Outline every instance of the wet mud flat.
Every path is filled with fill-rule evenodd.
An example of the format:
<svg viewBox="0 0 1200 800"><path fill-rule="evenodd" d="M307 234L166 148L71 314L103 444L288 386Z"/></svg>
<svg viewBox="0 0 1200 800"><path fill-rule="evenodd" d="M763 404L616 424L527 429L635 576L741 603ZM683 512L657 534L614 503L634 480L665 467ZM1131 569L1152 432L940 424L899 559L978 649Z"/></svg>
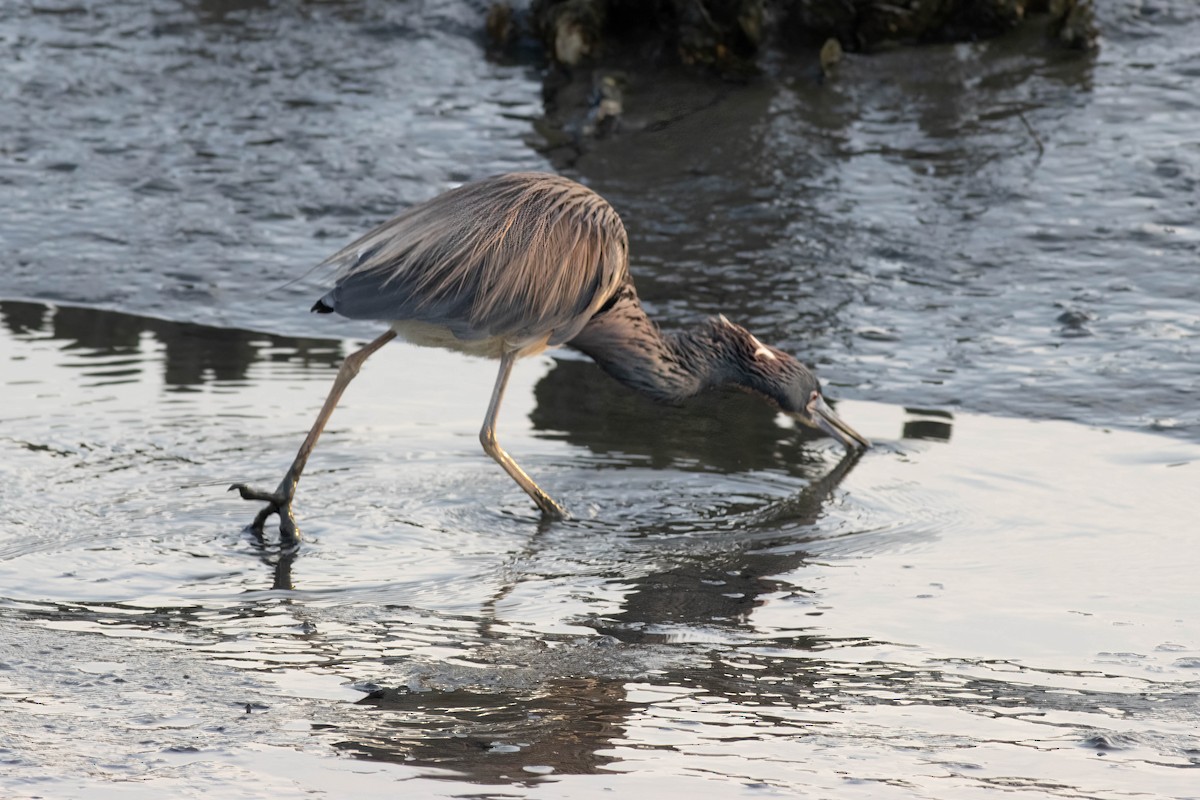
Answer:
<svg viewBox="0 0 1200 800"><path fill-rule="evenodd" d="M1020 796L1190 797L1200 756L1200 650L1192 496L1200 455L1197 445L1161 435L849 402L838 409L878 445L857 460L784 426L750 397L728 396L687 409L654 410L581 360L535 360L516 371L503 441L574 510L575 520L542 526L522 493L478 449L475 434L495 365L404 346L385 348L358 379L314 459L297 504L305 541L294 561L242 531L253 509L223 489L232 479L267 479L285 465L349 342L304 340L83 309L0 303L0 350L6 403L0 423L0 587L0 741L8 797L264 795L357 794L592 796L612 790L733 797L822 792L876 797L961 796L1000 790ZM412 376L436 371L443 379L412 396ZM581 390L608 414L576 401Z"/></svg>

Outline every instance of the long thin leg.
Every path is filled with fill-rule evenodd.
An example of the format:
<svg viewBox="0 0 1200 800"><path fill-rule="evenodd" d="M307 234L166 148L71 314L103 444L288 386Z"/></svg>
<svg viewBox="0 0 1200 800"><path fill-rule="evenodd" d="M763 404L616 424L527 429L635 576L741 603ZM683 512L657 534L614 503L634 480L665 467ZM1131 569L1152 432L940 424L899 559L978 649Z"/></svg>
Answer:
<svg viewBox="0 0 1200 800"><path fill-rule="evenodd" d="M509 351L501 357L499 371L480 435L480 440L484 450L502 467L535 502L547 519L561 520L567 516L566 511L543 491L515 462L500 446L495 436L495 426L498 410L517 354Z"/></svg>
<svg viewBox="0 0 1200 800"><path fill-rule="evenodd" d="M251 529L261 535L264 522L272 513L279 513L280 519L281 544L293 545L299 542L299 532L296 526L291 506L296 487L310 454L350 381L356 376L367 358L397 336L393 330L389 331L348 356L342 363L322 409L281 482L273 493L239 483L230 486L230 491L237 489L243 499L264 501L268 504L260 511L251 525Z"/></svg>

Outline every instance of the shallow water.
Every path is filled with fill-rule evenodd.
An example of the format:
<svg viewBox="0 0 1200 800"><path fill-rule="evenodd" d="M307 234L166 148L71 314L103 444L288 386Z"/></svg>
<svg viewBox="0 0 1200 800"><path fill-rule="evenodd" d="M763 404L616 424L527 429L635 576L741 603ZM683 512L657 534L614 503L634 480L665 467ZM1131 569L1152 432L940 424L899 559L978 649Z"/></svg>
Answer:
<svg viewBox="0 0 1200 800"><path fill-rule="evenodd" d="M1091 60L1053 54L1024 39L848 58L826 84L782 60L751 86L716 85L673 74L630 86L619 136L539 154L537 73L484 59L469 3L45 3L0 9L6 79L0 87L0 685L0 795L16 797L572 796L1096 797L1197 797L1200 756L1200 553L1195 544L1200 448L1196 199L1200 15L1189 2L1105 5L1103 50ZM294 560L242 530L253 509L224 490L234 480L271 484L295 451L343 355L375 329L306 315L319 275L283 287L359 230L459 180L513 168L555 168L587 181L611 198L628 222L640 291L667 328L719 311L815 361L843 416L878 445L856 460L787 426L752 397L719 394L678 410L649 405L570 354L520 364L501 412L500 441L575 517L546 527L476 441L496 365L396 344L383 349L353 384L305 475L296 505L306 542Z"/></svg>
<svg viewBox="0 0 1200 800"><path fill-rule="evenodd" d="M1197 444L1139 433L846 402L839 409L878 445L858 460L823 442L804 442L745 397L648 419L645 407L584 362L540 360L517 371L502 440L579 518L541 527L521 494L478 450L473 433L494 365L404 346L387 347L358 380L305 481L298 508L307 541L294 563L241 532L249 508L223 488L235 478L270 478L295 444L340 352L336 345L78 309L3 303L5 392L32 401L5 411L0 503L9 511L0 552L5 784L17 796L71 796L83 787L117 796L333 792L352 779L356 794L393 792L417 780L422 796L474 794L462 781L583 797L621 787L723 796L821 791L863 796L966 796L1000 786L1026 796L1190 796L1200 747L1196 731L1200 616L1195 600L1194 493L1200 460ZM445 379L413 396L411 376L437 370ZM571 400L583 385L606 416Z"/></svg>

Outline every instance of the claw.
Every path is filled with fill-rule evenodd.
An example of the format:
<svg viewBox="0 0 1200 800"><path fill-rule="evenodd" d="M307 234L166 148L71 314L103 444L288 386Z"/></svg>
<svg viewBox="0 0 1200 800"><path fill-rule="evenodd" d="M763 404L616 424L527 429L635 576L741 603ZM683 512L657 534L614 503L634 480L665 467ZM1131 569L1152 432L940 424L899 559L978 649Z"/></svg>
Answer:
<svg viewBox="0 0 1200 800"><path fill-rule="evenodd" d="M271 492L241 483L235 483L229 487L228 491L237 490L242 499L266 502L247 529L262 538L264 522L273 514L278 514L280 519L279 527L281 548L293 549L299 544L300 536L291 508L291 499L278 490Z"/></svg>

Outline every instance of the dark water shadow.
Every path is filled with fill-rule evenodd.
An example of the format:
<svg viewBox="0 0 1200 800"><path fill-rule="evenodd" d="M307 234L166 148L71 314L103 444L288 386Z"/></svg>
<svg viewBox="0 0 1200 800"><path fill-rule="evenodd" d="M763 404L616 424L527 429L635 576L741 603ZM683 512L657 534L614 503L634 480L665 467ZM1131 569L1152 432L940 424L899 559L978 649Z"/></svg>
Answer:
<svg viewBox="0 0 1200 800"><path fill-rule="evenodd" d="M771 470L806 478L824 458L806 446L821 436L799 424L794 428L780 427L778 413L760 398L731 389L706 393L680 406L660 405L618 384L584 358L560 358L535 387L536 406L530 420L543 435L585 448L603 460L630 461L654 468L712 471L726 474Z"/></svg>
<svg viewBox="0 0 1200 800"><path fill-rule="evenodd" d="M149 335L162 350L152 360L162 364L162 376L169 390L178 391L214 383L235 384L247 381L250 368L260 362L287 363L295 366L297 371L338 366L342 357L340 342L328 339L291 337L172 321L93 308L0 300L0 322L15 338L63 341L65 351L78 351L83 357L100 362L110 357L135 356L125 379L136 381L151 359L137 356L143 352L143 338ZM84 366L83 375L98 378L103 372Z"/></svg>
<svg viewBox="0 0 1200 800"><path fill-rule="evenodd" d="M378 712L379 725L361 728L356 737L339 740L335 747L356 758L445 768L454 772L446 778L484 784L510 784L516 782L537 782L542 775L584 775L600 773L618 759L603 753L621 734L623 721L646 706L628 700L623 680L595 677L557 677L523 692L458 689L443 691L413 691L406 688L375 690L359 703Z"/></svg>

